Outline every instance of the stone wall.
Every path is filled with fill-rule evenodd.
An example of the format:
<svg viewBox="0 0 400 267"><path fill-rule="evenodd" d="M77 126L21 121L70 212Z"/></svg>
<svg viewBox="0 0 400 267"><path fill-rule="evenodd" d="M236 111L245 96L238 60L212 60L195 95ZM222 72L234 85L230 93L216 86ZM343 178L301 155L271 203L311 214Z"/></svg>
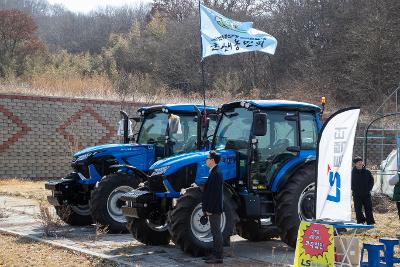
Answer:
<svg viewBox="0 0 400 267"><path fill-rule="evenodd" d="M118 122L121 118L119 112L122 108L131 115L136 114L136 109L147 104L125 102L63 98L0 94L0 177L43 178L51 178L64 176L71 171L70 163L73 153L85 147L108 143L118 143L122 140L116 135Z"/></svg>
<svg viewBox="0 0 400 267"><path fill-rule="evenodd" d="M66 176L71 170L70 163L73 153L85 147L108 143L121 143L121 138L116 135L117 124L120 119L119 111L122 109L133 115L139 107L149 105L144 103L139 103L80 99L0 94L0 178L8 177L29 178L52 178ZM383 139L370 139L368 149L368 165L376 167L396 147L395 138ZM362 156L363 136L365 125L359 125L353 154ZM381 133L372 131L370 135L385 136L393 133Z"/></svg>

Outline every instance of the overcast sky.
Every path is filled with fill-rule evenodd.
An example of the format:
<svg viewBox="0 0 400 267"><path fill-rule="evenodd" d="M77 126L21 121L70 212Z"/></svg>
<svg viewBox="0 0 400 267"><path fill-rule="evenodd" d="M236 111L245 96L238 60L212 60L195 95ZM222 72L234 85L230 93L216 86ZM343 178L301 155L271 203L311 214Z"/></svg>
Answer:
<svg viewBox="0 0 400 267"><path fill-rule="evenodd" d="M117 6L130 5L136 5L142 3L148 3L153 1L151 0L48 0L49 3L54 4L62 4L68 9L75 12L81 12L86 13L91 11L99 7L110 6Z"/></svg>

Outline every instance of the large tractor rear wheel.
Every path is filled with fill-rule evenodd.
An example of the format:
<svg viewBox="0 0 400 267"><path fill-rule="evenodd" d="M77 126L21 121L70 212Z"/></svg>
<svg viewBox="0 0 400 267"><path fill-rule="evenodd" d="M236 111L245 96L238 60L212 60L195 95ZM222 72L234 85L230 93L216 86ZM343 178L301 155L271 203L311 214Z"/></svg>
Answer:
<svg viewBox="0 0 400 267"><path fill-rule="evenodd" d="M189 188L183 196L178 199L175 207L168 215L168 222L169 228L173 242L181 248L184 252L196 257L203 255L210 251L213 245L213 240L207 216L203 216L201 199L202 201L202 193L199 187ZM236 204L229 193L225 193L224 197L223 210L221 221L221 229L223 236L224 243L226 244L232 234L233 234L236 224L239 220L236 210Z"/></svg>
<svg viewBox="0 0 400 267"><path fill-rule="evenodd" d="M56 214L59 216L61 220L70 225L75 226L84 226L92 224L92 218L90 214L90 212L89 205L76 205L64 204L60 206L55 206Z"/></svg>
<svg viewBox="0 0 400 267"><path fill-rule="evenodd" d="M236 227L238 235L245 239L250 240L248 241L254 242L267 241L275 237L279 237L279 231L274 227L262 227L258 221L249 219L247 220L242 220L238 223Z"/></svg>
<svg viewBox="0 0 400 267"><path fill-rule="evenodd" d="M139 177L134 174L128 174L116 173L105 176L92 191L91 194L90 209L94 222L99 224L104 227L107 227L108 232L113 233L119 233L126 232L126 219L123 214L121 208L125 203L119 199L124 193L129 192L138 187L141 180Z"/></svg>
<svg viewBox="0 0 400 267"><path fill-rule="evenodd" d="M276 221L277 225L280 229L280 235L282 240L291 247L295 247L296 243L299 225L301 220L312 219L315 215L315 165L311 164L305 166L296 172L278 192L276 196Z"/></svg>
<svg viewBox="0 0 400 267"><path fill-rule="evenodd" d="M160 225L151 221L147 219L135 218L131 217L127 217L127 228L134 238L140 242L147 245L165 245L169 244L171 238L169 233L167 224Z"/></svg>

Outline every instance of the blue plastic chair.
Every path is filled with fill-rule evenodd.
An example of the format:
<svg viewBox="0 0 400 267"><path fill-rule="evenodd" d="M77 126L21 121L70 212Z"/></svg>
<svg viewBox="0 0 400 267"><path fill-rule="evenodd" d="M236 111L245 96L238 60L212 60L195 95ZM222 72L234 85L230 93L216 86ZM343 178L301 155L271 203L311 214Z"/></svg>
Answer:
<svg viewBox="0 0 400 267"><path fill-rule="evenodd" d="M400 244L400 241L396 238L389 238L385 237L379 239L379 242L383 243L385 247L384 253L384 257L381 257L381 258L386 264L386 266L391 267L395 264L393 263L400 263L400 258L395 257L394 254L394 250L395 246Z"/></svg>
<svg viewBox="0 0 400 267"><path fill-rule="evenodd" d="M364 243L361 252L360 267L378 267L385 266L387 265L381 263L381 251L384 252L384 244L382 243L376 243L370 242L372 243ZM364 251L367 250L368 254L368 261L366 262L363 261Z"/></svg>

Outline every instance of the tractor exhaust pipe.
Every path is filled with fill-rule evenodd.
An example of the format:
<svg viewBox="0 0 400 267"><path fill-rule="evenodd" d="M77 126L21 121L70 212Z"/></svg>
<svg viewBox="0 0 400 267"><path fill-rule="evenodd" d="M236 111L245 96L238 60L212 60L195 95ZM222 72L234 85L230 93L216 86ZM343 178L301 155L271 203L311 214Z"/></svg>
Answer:
<svg viewBox="0 0 400 267"><path fill-rule="evenodd" d="M123 121L123 143L125 144L129 143L129 134L128 130L129 124L129 118L126 112L122 110L121 109L120 113L122 117Z"/></svg>

